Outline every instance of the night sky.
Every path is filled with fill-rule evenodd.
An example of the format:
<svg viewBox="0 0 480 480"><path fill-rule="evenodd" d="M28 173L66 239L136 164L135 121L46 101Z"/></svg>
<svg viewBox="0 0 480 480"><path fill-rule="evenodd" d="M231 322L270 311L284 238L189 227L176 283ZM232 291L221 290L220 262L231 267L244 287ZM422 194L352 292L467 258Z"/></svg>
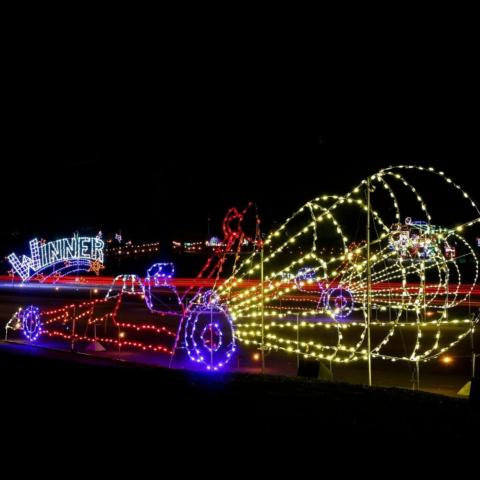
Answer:
<svg viewBox="0 0 480 480"><path fill-rule="evenodd" d="M211 48L181 44L174 48L140 48L122 43L84 50L82 41L70 48L60 48L52 38L55 48L43 49L30 43L21 56L13 54L3 110L2 173L3 197L0 243L7 245L22 243L35 235L51 238L78 230L92 233L121 231L127 239L193 240L207 238L207 219L211 216L211 233L218 233L223 213L231 206L243 207L249 200L256 202L267 230L309 199L323 193L344 193L362 178L379 168L400 162L429 165L443 169L480 200L476 167L479 157L478 134L478 97L474 69L465 52L425 49L413 60L400 49L371 55L352 44L342 52L330 52L325 44L320 52L266 48L249 45L222 46L220 41Z"/></svg>

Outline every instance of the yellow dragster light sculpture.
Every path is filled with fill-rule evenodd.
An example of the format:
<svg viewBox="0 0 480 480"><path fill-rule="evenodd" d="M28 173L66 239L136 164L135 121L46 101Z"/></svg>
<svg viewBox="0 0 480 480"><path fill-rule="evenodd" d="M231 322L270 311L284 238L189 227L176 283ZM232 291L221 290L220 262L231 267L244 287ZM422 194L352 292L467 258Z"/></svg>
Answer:
<svg viewBox="0 0 480 480"><path fill-rule="evenodd" d="M480 225L480 211L468 193L442 172L429 168L401 165L383 169L360 183L346 195L323 195L307 203L264 239L263 250L254 252L235 267L232 275L216 290L222 303L226 305L235 325L239 341L265 350L284 351L308 358L342 362L365 360L369 357L418 362L438 357L474 330L476 322L467 315L468 301L478 279L478 255L465 236L469 228ZM246 279L259 279L249 289L239 288ZM369 212L371 225L368 245L365 224ZM372 337L369 350L367 343L367 332L371 330ZM454 224L450 223L453 214L459 220Z"/></svg>

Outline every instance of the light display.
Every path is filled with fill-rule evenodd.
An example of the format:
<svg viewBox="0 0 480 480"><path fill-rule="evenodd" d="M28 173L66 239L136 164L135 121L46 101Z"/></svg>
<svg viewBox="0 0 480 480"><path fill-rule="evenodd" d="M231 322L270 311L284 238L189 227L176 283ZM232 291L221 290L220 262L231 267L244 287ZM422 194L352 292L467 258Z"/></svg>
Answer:
<svg viewBox="0 0 480 480"><path fill-rule="evenodd" d="M354 302L353 297L350 291L343 287L336 287L327 290L322 294L321 299L325 310L331 312L332 318L341 319L345 319L352 313Z"/></svg>
<svg viewBox="0 0 480 480"><path fill-rule="evenodd" d="M175 272L175 268L173 263L156 263L150 267L147 271L147 278L153 281L156 286L161 283L165 283L166 280L173 278Z"/></svg>
<svg viewBox="0 0 480 480"><path fill-rule="evenodd" d="M65 238L47 242L41 241L34 239L29 242L30 250L30 257L23 255L20 260L15 253L10 254L7 258L15 271L21 278L23 282L28 281L35 277L45 279L54 276L61 276L73 273L79 271L94 271L98 274L103 265L104 257L103 249L105 243L98 237L82 237L75 235L71 239Z"/></svg>
<svg viewBox="0 0 480 480"><path fill-rule="evenodd" d="M227 364L236 350L234 331L232 320L230 316L225 309L219 302L218 296L213 291L207 291L195 299L190 303L187 316L185 322L185 345L189 356L192 361L203 364L209 370L217 371Z"/></svg>
<svg viewBox="0 0 480 480"><path fill-rule="evenodd" d="M207 247L208 246L217 247L220 245L221 245L221 240L217 237L213 236L215 237L209 238L211 239L206 242Z"/></svg>
<svg viewBox="0 0 480 480"><path fill-rule="evenodd" d="M156 263L147 270L147 276L143 284L143 292L148 309L153 313L177 315L183 318L184 311L183 304L178 294L177 289L169 283L174 276L175 270L173 263Z"/></svg>
<svg viewBox="0 0 480 480"><path fill-rule="evenodd" d="M398 254L405 258L411 257L426 258L430 258L434 257L438 249L443 245L445 256L450 258L455 257L455 248L451 246L445 238L445 234L448 234L448 230L431 225L427 222L423 221L414 221L410 218L406 218L404 224L396 224L391 227L390 236L390 248L397 251Z"/></svg>
<svg viewBox="0 0 480 480"><path fill-rule="evenodd" d="M245 210L229 209L223 225L224 239L209 243L214 252L196 278L212 280L207 290L194 282L180 295L171 283L174 272L173 264L159 263L152 265L144 279L134 275L118 275L104 299L40 313L41 333L64 338L81 338L71 331L52 329L52 325L71 324L86 318L93 322L111 319L117 328L166 336L169 342L133 341L123 337L101 340L116 345L175 354L183 346L190 359L214 372L227 364L240 344L265 350L282 351L313 359L344 363L375 358L394 361L422 362L437 358L473 331L475 325L462 308L477 283L479 272L478 257L465 234L468 229L480 225L480 211L468 193L443 173L430 168L401 165L380 170L345 195L322 195L305 204L274 231L262 239L259 233L260 221L256 213L256 236L247 236L242 227L245 215L254 206L250 203ZM149 323L119 321L117 311L124 295L141 298L156 319ZM93 308L112 302L111 310L93 320ZM442 212L447 209L456 212L458 223L447 225ZM177 328L167 327L161 319L175 319ZM427 204L421 186L436 198ZM8 326L23 325L18 313ZM367 238L362 227L372 220ZM366 344L372 328L372 344ZM253 250L245 252L245 245L253 246ZM436 192L445 187L447 191L441 195ZM367 185L371 189L365 200ZM448 202L443 210L441 202ZM398 336L402 341L391 341ZM438 190L431 185L439 183ZM447 326L456 325L447 332Z"/></svg>
<svg viewBox="0 0 480 480"><path fill-rule="evenodd" d="M176 289L169 281L173 278L175 270L173 263L157 263L148 268L145 280L134 274L122 274L115 277L107 293L105 298L108 299L115 297L124 293L137 295L144 299L147 307L153 313L157 313L161 315L182 315L183 309L183 305Z"/></svg>
<svg viewBox="0 0 480 480"><path fill-rule="evenodd" d="M89 271L93 272L98 276L103 269L105 268L102 262L98 260L94 260L90 262Z"/></svg>
<svg viewBox="0 0 480 480"><path fill-rule="evenodd" d="M225 216L222 227L224 238L213 245L213 254L207 261L197 276L196 280L205 279L212 279L214 289L206 289L199 287L191 287L184 292L181 298L181 302L184 306L183 319L179 329L174 349L174 354L179 346L184 346L191 360L205 366L207 370L216 371L224 367L231 359L237 349L234 325L227 306L218 294L215 288L222 283L221 277L223 272L235 269L240 259L241 253L246 244L255 246L259 244L259 230L260 220L257 211L255 215L255 221L256 229L255 236L250 237L243 231L243 222L248 212L252 210L254 203L249 203L245 209L240 211L232 207Z"/></svg>
<svg viewBox="0 0 480 480"><path fill-rule="evenodd" d="M305 204L265 239L263 252L256 251L237 265L228 279L216 289L219 299L227 308L234 321L238 341L245 345L336 362L348 362L367 359L367 317L370 304L372 315L369 323L373 330L371 352L372 357L395 361L400 360L418 362L436 358L470 333L474 327L470 319L462 317L462 308L478 279L478 257L463 234L467 228L480 224L480 212L468 193L443 173L430 168L410 166L397 166L383 169L370 177L372 204L370 211L365 199L367 179L345 195L323 195ZM433 216L420 190L422 186L434 197L434 209L442 225L442 208L456 211L458 223L450 226L438 227L433 224ZM373 238L370 243L371 253L368 259L365 231L357 226L366 224L367 211L371 215ZM393 338L411 332L408 345L399 352ZM263 268L265 280L247 288L240 288L249 279L260 278ZM401 207L413 216L401 223ZM369 294L367 266L371 265L371 288ZM453 334L444 327L454 324L457 328ZM459 307L455 319L451 315L453 307Z"/></svg>
<svg viewBox="0 0 480 480"><path fill-rule="evenodd" d="M127 347L145 351L172 354L172 348L176 338L176 332L163 323L161 317L156 316L148 321L129 321L121 319L121 311L124 298L136 299L143 304L144 300L143 290L138 290L125 288L105 298L91 300L58 308L41 310L37 307L31 306L26 309L20 309L15 313L7 324L6 330L22 330L27 339L33 342L41 336L65 340L69 342L99 342L119 348ZM107 332L102 336L96 336L95 326L103 326L102 331Z"/></svg>
<svg viewBox="0 0 480 480"><path fill-rule="evenodd" d="M41 333L40 310L34 306L30 306L24 309L23 309L18 312L18 320L21 326L23 333L27 339L31 341L35 341Z"/></svg>
<svg viewBox="0 0 480 480"><path fill-rule="evenodd" d="M105 254L108 258L114 257L119 258L137 257L140 256L145 257L152 256L158 253L160 249L160 242L155 242L135 243L129 241L122 244L122 239L121 235L115 234L115 240L121 245L117 246L111 246L111 240L107 242Z"/></svg>
<svg viewBox="0 0 480 480"><path fill-rule="evenodd" d="M31 306L25 309L19 309L7 324L6 330L21 330L29 341L33 342L41 335L73 342L99 342L120 348L130 348L172 355L180 345L185 345L189 356L192 360L205 366L207 370L216 371L227 363L235 350L235 342L231 318L215 300L215 295L211 292L199 293L188 303L188 315L176 289L170 282L174 274L174 265L170 263L156 263L148 269L147 276L143 279L134 274L117 276L104 298L68 305L64 307L41 311L38 307ZM148 308L153 315L149 321L121 320L121 307L125 298L136 299ZM102 336L97 336L94 327L99 325L106 334ZM132 332L141 338L131 340Z"/></svg>
<svg viewBox="0 0 480 480"><path fill-rule="evenodd" d="M171 282L175 271L172 263L156 263L149 268L144 279L134 274L120 275L115 278L105 298L66 306L59 309L46 310L39 313L42 326L41 334L50 337L59 338L73 342L97 341L120 348L126 347L166 353L173 355L184 347L191 360L204 366L207 370L217 371L228 363L237 349L234 329L231 316L215 291L201 286L192 286L184 291L181 297ZM240 258L240 252L246 241L251 244L258 244L258 239L249 237L243 232L242 223L245 215L254 205L250 204L242 211L232 208L228 212L223 224L224 238L217 246L195 280L199 285L203 285L205 279L215 287L221 283L221 274L230 262L230 269L235 268ZM145 322L121 320L119 316L124 297L141 300L153 315L151 321ZM15 314L7 325L7 331L22 329L21 310ZM117 334L98 337L91 332L94 325L104 325L104 331L111 331L111 327L118 330ZM150 338L130 340L129 330ZM257 231L260 223L257 213L256 220ZM177 328L171 328L175 323Z"/></svg>

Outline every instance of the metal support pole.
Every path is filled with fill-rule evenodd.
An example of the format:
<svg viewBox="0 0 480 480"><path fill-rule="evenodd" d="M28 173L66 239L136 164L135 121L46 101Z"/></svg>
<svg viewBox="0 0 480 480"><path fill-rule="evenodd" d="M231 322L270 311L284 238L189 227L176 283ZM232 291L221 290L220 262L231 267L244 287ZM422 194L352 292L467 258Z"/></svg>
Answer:
<svg viewBox="0 0 480 480"><path fill-rule="evenodd" d="M416 363L416 388L418 392L420 389L420 372L419 365L419 361L417 358Z"/></svg>
<svg viewBox="0 0 480 480"><path fill-rule="evenodd" d="M211 304L210 306L210 368L213 369L213 354L214 350L213 341L213 309Z"/></svg>
<svg viewBox="0 0 480 480"><path fill-rule="evenodd" d="M472 364L472 378L476 377L475 376L476 370L476 360L475 345L474 341L475 329L475 314L471 314L471 293L469 293L469 315L471 319L471 329L470 334L471 342Z"/></svg>
<svg viewBox="0 0 480 480"><path fill-rule="evenodd" d="M297 369L299 368L300 356L300 348L299 339L300 341L299 332L299 316L297 313L297 336L296 342L297 340L297 356L296 354L297 360Z"/></svg>
<svg viewBox="0 0 480 480"><path fill-rule="evenodd" d="M371 250L371 240L370 236L371 232L371 227L370 223L371 215L371 179L369 175L367 179L367 344L368 366L368 382L369 386L372 386L372 380L371 335L370 328L371 330Z"/></svg>
<svg viewBox="0 0 480 480"><path fill-rule="evenodd" d="M475 346L474 342L475 326L475 319L476 318L472 317L471 324L471 335L470 333L471 341L472 361L472 378L475 378L476 361Z"/></svg>
<svg viewBox="0 0 480 480"><path fill-rule="evenodd" d="M426 281L425 264L425 260L422 260L422 283L423 305L423 322L427 322L426 299ZM417 391L421 390L420 389L420 364L418 359L417 357L416 364L416 371Z"/></svg>
<svg viewBox="0 0 480 480"><path fill-rule="evenodd" d="M72 331L71 338L71 351L74 351L75 339L75 335L76 317L76 308L74 305L73 310Z"/></svg>
<svg viewBox="0 0 480 480"><path fill-rule="evenodd" d="M262 362L261 369L263 375L265 372L265 347L264 342L265 338L264 309L264 247L262 243L260 254L261 272L260 270L261 276L261 364Z"/></svg>

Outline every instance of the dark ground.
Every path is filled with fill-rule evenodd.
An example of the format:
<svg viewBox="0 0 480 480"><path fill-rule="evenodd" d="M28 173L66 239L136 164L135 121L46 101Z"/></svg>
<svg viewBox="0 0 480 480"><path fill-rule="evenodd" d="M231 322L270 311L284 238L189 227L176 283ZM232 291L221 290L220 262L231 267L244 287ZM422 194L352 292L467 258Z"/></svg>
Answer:
<svg viewBox="0 0 480 480"><path fill-rule="evenodd" d="M296 378L229 373L217 375L128 364L74 354L55 352L23 346L0 343L0 374L2 378L1 411L13 413L17 422L26 423L30 430L44 427L61 428L65 433L71 430L83 432L115 428L146 428L153 432L163 431L173 435L186 428L188 432L196 432L202 436L216 433L237 436L241 434L257 435L259 430L269 437L273 432L294 430L301 436L338 439L350 436L372 439L387 438L391 441L418 438L443 438L447 441L465 441L480 425L480 412L473 409L466 400L393 388L374 388Z"/></svg>

